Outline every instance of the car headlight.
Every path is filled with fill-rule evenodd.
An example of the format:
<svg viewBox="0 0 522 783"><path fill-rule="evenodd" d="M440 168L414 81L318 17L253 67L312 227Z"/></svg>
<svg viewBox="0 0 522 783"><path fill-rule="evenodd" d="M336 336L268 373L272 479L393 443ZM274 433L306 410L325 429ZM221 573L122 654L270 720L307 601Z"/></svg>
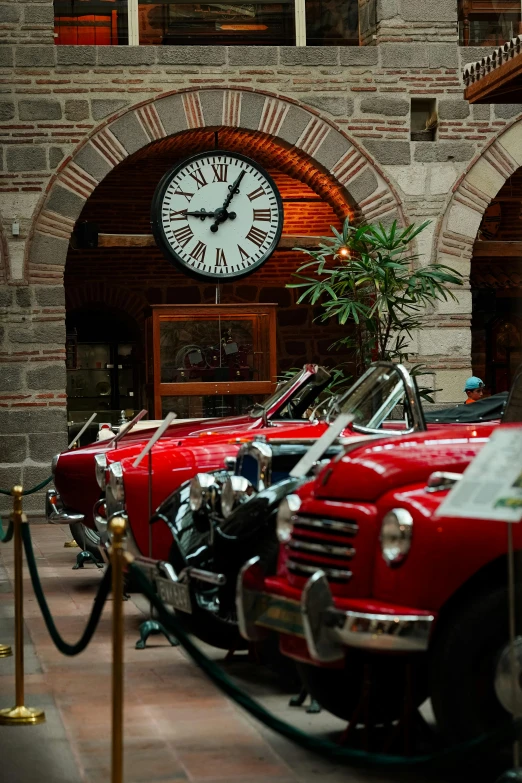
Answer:
<svg viewBox="0 0 522 783"><path fill-rule="evenodd" d="M106 488L106 477L107 461L106 454L104 453L102 454L98 454L94 456L95 464L95 474L98 485L103 492Z"/></svg>
<svg viewBox="0 0 522 783"><path fill-rule="evenodd" d="M382 523L380 537L382 554L386 563L390 566L400 565L406 557L410 549L413 529L413 518L408 510L401 508L395 508L388 512L384 517Z"/></svg>
<svg viewBox="0 0 522 783"><path fill-rule="evenodd" d="M223 485L221 497L221 508L222 514L225 519L229 517L234 509L250 497L255 491L249 480L242 476L233 475L227 478Z"/></svg>
<svg viewBox="0 0 522 783"><path fill-rule="evenodd" d="M190 509L194 512L200 510L210 497L212 489L217 487L216 481L214 476L210 474L198 473L190 480L189 503Z"/></svg>
<svg viewBox="0 0 522 783"><path fill-rule="evenodd" d="M115 462L109 466L109 486L113 497L116 502L123 504L125 500L125 495L123 479L123 469L120 462Z"/></svg>
<svg viewBox="0 0 522 783"><path fill-rule="evenodd" d="M57 453L59 454L54 455L51 462L51 472L53 476L55 475L59 458L61 453Z"/></svg>
<svg viewBox="0 0 522 783"><path fill-rule="evenodd" d="M290 539L292 531L293 525L292 519L299 509L301 505L301 500L299 496L294 494L288 494L281 502L278 508L276 519L276 532L278 540L282 543L286 543Z"/></svg>

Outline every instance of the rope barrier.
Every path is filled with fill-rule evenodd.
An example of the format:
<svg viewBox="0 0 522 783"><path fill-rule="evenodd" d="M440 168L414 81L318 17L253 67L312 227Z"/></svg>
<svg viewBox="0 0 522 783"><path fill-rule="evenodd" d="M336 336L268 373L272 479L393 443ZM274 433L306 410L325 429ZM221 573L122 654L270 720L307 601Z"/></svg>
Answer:
<svg viewBox="0 0 522 783"><path fill-rule="evenodd" d="M12 539L14 531L14 525L11 519L9 523L6 531L4 531L2 518L0 516L0 543L5 544L3 543L8 543Z"/></svg>
<svg viewBox="0 0 522 783"><path fill-rule="evenodd" d="M522 719L503 724L492 732L433 754L429 754L406 757L391 754L375 753L343 747L333 742L306 734L294 726L274 716L231 681L224 671L205 655L191 640L173 613L167 609L155 591L150 581L136 564L131 563L129 568L142 592L157 610L163 623L170 629L195 663L202 669L215 685L255 718L268 727L306 749L328 758L339 761L377 766L381 765L412 766L453 762L470 754L489 751L505 743L516 739L522 727Z"/></svg>
<svg viewBox="0 0 522 783"><path fill-rule="evenodd" d="M49 633L57 649L65 655L74 656L82 652L90 642L98 625L101 614L111 588L111 566L108 567L103 577L95 599L92 611L84 631L82 635L76 644L69 644L61 636L55 625L45 597L38 572L34 554L29 526L28 524L22 526L22 538L25 550L28 567L33 587L41 612Z"/></svg>
<svg viewBox="0 0 522 783"><path fill-rule="evenodd" d="M52 475L46 479L39 484L32 488L28 490L24 490L22 493L23 496L30 495L38 491L43 488L47 485L54 479ZM0 494L10 496L11 494L11 490L0 489Z"/></svg>

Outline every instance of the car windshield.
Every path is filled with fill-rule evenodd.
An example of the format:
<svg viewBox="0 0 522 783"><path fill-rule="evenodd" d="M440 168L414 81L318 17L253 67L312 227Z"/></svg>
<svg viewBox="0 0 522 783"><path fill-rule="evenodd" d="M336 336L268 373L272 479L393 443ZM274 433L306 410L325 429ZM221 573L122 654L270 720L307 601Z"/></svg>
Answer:
<svg viewBox="0 0 522 783"><path fill-rule="evenodd" d="M413 427L413 420L405 383L402 376L396 367L377 364L369 369L338 403L338 407L342 413L353 415L353 425L360 428L378 430L384 426L389 429L405 430Z"/></svg>
<svg viewBox="0 0 522 783"><path fill-rule="evenodd" d="M268 412L287 396L293 387L296 386L294 393L290 394L289 398L278 407L274 414L274 419L299 419L305 417L308 409L314 402L322 390L330 382L330 374L322 367L316 368L316 372L312 373L306 378L307 368L305 368L277 387L274 394L261 404L255 405L250 411L251 415L258 416Z"/></svg>

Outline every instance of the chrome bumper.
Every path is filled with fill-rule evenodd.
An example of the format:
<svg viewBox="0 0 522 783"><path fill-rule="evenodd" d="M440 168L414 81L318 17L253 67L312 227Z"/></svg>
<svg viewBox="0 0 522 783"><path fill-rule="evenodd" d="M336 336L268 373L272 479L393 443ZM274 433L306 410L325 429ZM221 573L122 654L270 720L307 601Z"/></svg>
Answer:
<svg viewBox="0 0 522 783"><path fill-rule="evenodd" d="M242 635L249 640L256 640L266 635L266 629L305 638L310 657L319 663L325 663L343 660L347 647L384 652L424 652L428 649L431 630L435 617L428 614L378 614L336 609L328 582L323 572L317 571L306 583L300 602L255 590L255 585L260 583L259 558L254 558L244 566L239 576L237 594L237 612Z"/></svg>
<svg viewBox="0 0 522 783"><path fill-rule="evenodd" d="M48 489L46 493L45 507L45 511L47 522L51 524L70 524L78 522L84 523L84 515L80 513L65 510L58 492L54 489Z"/></svg>

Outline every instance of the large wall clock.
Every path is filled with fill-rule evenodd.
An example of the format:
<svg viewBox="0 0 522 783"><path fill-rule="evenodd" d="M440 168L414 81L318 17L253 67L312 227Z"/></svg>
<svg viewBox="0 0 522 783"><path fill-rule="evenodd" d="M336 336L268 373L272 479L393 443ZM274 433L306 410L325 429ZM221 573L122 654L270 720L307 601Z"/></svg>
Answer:
<svg viewBox="0 0 522 783"><path fill-rule="evenodd" d="M252 160L238 153L216 150L197 154L179 163L164 176L156 188L151 207L151 226L157 244L168 259L189 275L206 280L221 281L241 278L251 273L265 262L277 247L283 227L283 209L281 197L271 176Z"/></svg>

